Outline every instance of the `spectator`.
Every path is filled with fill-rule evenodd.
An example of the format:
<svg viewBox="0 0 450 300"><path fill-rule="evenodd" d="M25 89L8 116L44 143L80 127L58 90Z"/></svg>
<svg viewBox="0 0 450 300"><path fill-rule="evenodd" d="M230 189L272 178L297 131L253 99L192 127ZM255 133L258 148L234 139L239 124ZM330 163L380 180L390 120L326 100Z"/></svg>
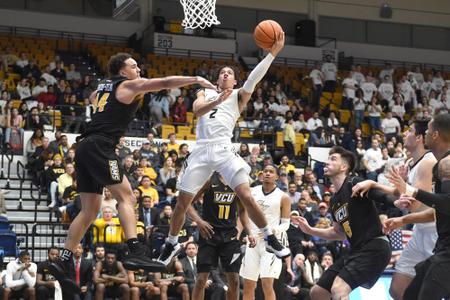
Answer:
<svg viewBox="0 0 450 300"><path fill-rule="evenodd" d="M163 117L164 115L168 117L169 115L169 99L168 92L167 90L163 90L155 94L151 94L151 99L149 104L150 112L150 116L154 127L157 128L161 126L163 122Z"/></svg>
<svg viewBox="0 0 450 300"><path fill-rule="evenodd" d="M158 153L154 151L154 147L151 147L151 145L150 141L146 140L147 141L144 141L141 148L139 149L140 155L142 158L146 158L151 164L153 166L158 166L159 164L159 157Z"/></svg>
<svg viewBox="0 0 450 300"><path fill-rule="evenodd" d="M322 255L321 264L322 269L325 271L332 265L333 265L333 257L331 253L329 252L327 252Z"/></svg>
<svg viewBox="0 0 450 300"><path fill-rule="evenodd" d="M294 122L292 118L288 118L287 120L286 118L286 127L284 128L283 135L283 141L286 155L291 159L295 159L295 149L296 137L293 124Z"/></svg>
<svg viewBox="0 0 450 300"><path fill-rule="evenodd" d="M365 77L363 73L362 72L362 66L358 64L353 68L352 69L352 76L354 80L355 80L358 87L359 88L361 88L363 83L365 82Z"/></svg>
<svg viewBox="0 0 450 300"><path fill-rule="evenodd" d="M308 119L307 124L307 130L311 131L315 131L317 128L322 127L323 127L323 123L321 119L319 118L319 114L318 112L314 112L312 117Z"/></svg>
<svg viewBox="0 0 450 300"><path fill-rule="evenodd" d="M173 150L177 152L178 154L179 149L179 145L176 141L176 135L175 133L171 133L168 135L169 143L167 145L167 150L168 152Z"/></svg>
<svg viewBox="0 0 450 300"><path fill-rule="evenodd" d="M281 159L281 164L279 165L280 173L285 172L283 173L289 174L293 174L295 171L296 170L294 165L290 164L290 161L288 156L287 155L283 155Z"/></svg>
<svg viewBox="0 0 450 300"><path fill-rule="evenodd" d="M363 163L366 170L367 170L366 177L368 179L376 181L377 179L377 174L376 170L378 170L382 165L382 154L380 149L378 140L374 139L372 139L371 148L367 149L362 160Z"/></svg>
<svg viewBox="0 0 450 300"><path fill-rule="evenodd" d="M23 128L24 124L22 115L20 115L17 108L13 108L10 112L8 108L7 110L6 122L5 141L6 144L10 144L13 149L21 149L24 131ZM14 139L11 138L14 137Z"/></svg>
<svg viewBox="0 0 450 300"><path fill-rule="evenodd" d="M324 91L334 93L336 89L336 80L337 70L338 72L336 65L332 62L330 57L326 56L326 62L322 64L322 66L321 70L324 76L325 83L324 87Z"/></svg>
<svg viewBox="0 0 450 300"><path fill-rule="evenodd" d="M156 285L160 288L160 294L161 300L167 300L169 296L172 297L177 297L181 296L183 300L189 300L189 291L188 286L185 282L184 272L181 263L176 258L173 263L168 267L167 273L155 273L155 281Z"/></svg>
<svg viewBox="0 0 450 300"><path fill-rule="evenodd" d="M34 130L39 130L43 131L44 129L44 125L48 124L46 121L45 117L41 118L37 107L33 107L30 112L26 121L26 122L25 126L27 130L31 130L36 131Z"/></svg>
<svg viewBox="0 0 450 300"><path fill-rule="evenodd" d="M326 125L327 128L330 129L333 127L339 127L340 124L338 118L337 120L336 115L334 111L331 111L329 117L327 118Z"/></svg>
<svg viewBox="0 0 450 300"><path fill-rule="evenodd" d="M369 105L367 106L367 110L369 114L369 119L370 125L372 132L372 134L375 134L375 132L381 129L380 119L381 115L382 109L380 104L378 104L377 98L373 97Z"/></svg>
<svg viewBox="0 0 450 300"><path fill-rule="evenodd" d="M33 134L27 142L25 149L27 159L33 155L34 155L35 152L37 147L42 146L42 143L43 133L42 129L38 128L33 133Z"/></svg>
<svg viewBox="0 0 450 300"><path fill-rule="evenodd" d="M32 82L38 81L41 76L41 71L35 60L31 60L27 66L25 66L22 72L22 77L25 77Z"/></svg>
<svg viewBox="0 0 450 300"><path fill-rule="evenodd" d="M433 75L432 82L436 88L436 91L439 92L441 91L443 86L445 85L445 81L442 77L441 71L435 71Z"/></svg>
<svg viewBox="0 0 450 300"><path fill-rule="evenodd" d="M323 272L318 260L318 253L314 250L309 250L308 254L307 255L307 259L305 262L305 267L306 275L310 280L308 281L316 283L319 279Z"/></svg>
<svg viewBox="0 0 450 300"><path fill-rule="evenodd" d="M320 63L316 62L313 69L308 76L312 79L313 94L311 106L313 110L314 111L318 111L318 110L320 106L320 99L322 95L323 87L324 75L321 70L320 67Z"/></svg>
<svg viewBox="0 0 450 300"><path fill-rule="evenodd" d="M381 103L383 107L387 107L390 102L392 101L394 93L394 88L391 82L391 81L390 77L386 76L383 78L383 82L379 85L378 89L378 93Z"/></svg>
<svg viewBox="0 0 450 300"><path fill-rule="evenodd" d="M237 154L245 160L247 161L248 160L250 155L251 155L248 144L246 143L241 143L238 151Z"/></svg>
<svg viewBox="0 0 450 300"><path fill-rule="evenodd" d="M363 96L364 95L362 90L358 89L355 93L355 97L353 100L353 105L355 120L355 128L360 128L364 118L364 113L366 109L366 104L365 100Z"/></svg>
<svg viewBox="0 0 450 300"><path fill-rule="evenodd" d="M343 95L342 108L347 109L351 109L351 102L352 104L354 97L355 99L355 92L357 88L357 83L355 79L353 77L353 72L349 72L347 76L343 81L342 83L343 89Z"/></svg>
<svg viewBox="0 0 450 300"><path fill-rule="evenodd" d="M37 267L35 263L31 262L31 257L29 251L22 251L17 259L8 263L6 269L4 281L4 285L5 289L3 295L4 299L15 298L23 298L31 300L35 300L35 291L36 277Z"/></svg>
<svg viewBox="0 0 450 300"><path fill-rule="evenodd" d="M297 225L293 223L293 218L294 218L300 215L299 211L293 210L290 214L290 225L288 230L286 231L290 248L293 256L299 253L303 253L305 249L313 248L314 244L310 240L310 236L302 232Z"/></svg>
<svg viewBox="0 0 450 300"><path fill-rule="evenodd" d="M45 300L49 298L54 298L55 294L55 284L56 280L50 273L48 269L49 264L56 261L59 256L59 249L55 247L50 247L48 251L48 259L40 263L37 267L36 293L36 300Z"/></svg>
<svg viewBox="0 0 450 300"><path fill-rule="evenodd" d="M197 245L193 242L190 242L186 244L186 257L180 259L180 263L181 263L184 274L185 281L183 282L188 285L189 291L191 294L194 288L197 275L197 257L198 249Z"/></svg>
<svg viewBox="0 0 450 300"><path fill-rule="evenodd" d="M22 78L16 87L16 90L19 96L20 100L25 100L31 97L31 90L27 79L26 78Z"/></svg>
<svg viewBox="0 0 450 300"><path fill-rule="evenodd" d="M159 152L159 148L158 144L154 141L154 134L150 132L150 133L147 134L147 140L148 140L150 144L150 148L153 152L157 153Z"/></svg>
<svg viewBox="0 0 450 300"><path fill-rule="evenodd" d="M57 150L58 153L64 158L66 157L69 150L71 148L68 142L68 137L65 135L61 135L59 140L59 144ZM56 137L56 132L55 135Z"/></svg>
<svg viewBox="0 0 450 300"><path fill-rule="evenodd" d="M402 76L401 82L396 86L399 88L399 91L403 97L405 105L405 110L409 112L410 112L413 106L416 101L416 96L415 91L411 85L411 83L407 80L406 76Z"/></svg>
<svg viewBox="0 0 450 300"><path fill-rule="evenodd" d="M73 180L75 176L75 169L73 164L66 164L65 169L65 173L58 177L57 181L58 185L58 195L60 199L62 199L65 189L73 184ZM51 208L53 207L48 206Z"/></svg>
<svg viewBox="0 0 450 300"><path fill-rule="evenodd" d="M389 82L392 84L393 83L392 80L395 70L389 62L388 61L385 65L384 69L381 70L379 74L379 75L380 80L384 80L388 75Z"/></svg>
<svg viewBox="0 0 450 300"><path fill-rule="evenodd" d="M63 120L65 124L64 130L62 131L67 132L78 133L82 124L82 115L83 111L81 107L77 102L76 94L71 94L69 98L69 103L61 109L61 113L64 118Z"/></svg>
<svg viewBox="0 0 450 300"><path fill-rule="evenodd" d="M153 281L153 274L147 272L142 269L134 271L129 271L127 272L129 280L130 290L131 296L131 300L146 299L151 299L155 296L159 295L160 291L158 287L156 287Z"/></svg>
<svg viewBox="0 0 450 300"><path fill-rule="evenodd" d="M19 59L17 60L15 64L15 68L14 68L16 73L22 74L25 67L29 65L29 62L27 54L28 53L22 52L21 51Z"/></svg>
<svg viewBox="0 0 450 300"><path fill-rule="evenodd" d="M296 254L293 260L293 270L295 276L292 281L287 287L290 293L292 300L309 300L310 298L309 293L309 289L314 283L310 281L310 279L306 276L305 263L305 258L303 254Z"/></svg>
<svg viewBox="0 0 450 300"><path fill-rule="evenodd" d="M288 98L285 97L281 98L280 103L278 107L278 111L279 115L285 115L290 109L289 105L287 103L287 99Z"/></svg>
<svg viewBox="0 0 450 300"><path fill-rule="evenodd" d="M77 81L81 81L81 76L80 72L76 71L76 66L74 64L70 64L69 69L69 70L66 75L66 79L69 81L73 80Z"/></svg>
<svg viewBox="0 0 450 300"><path fill-rule="evenodd" d="M119 151L119 157L120 159L124 159L127 156L131 154L131 149L125 145L125 137L121 136L123 137L120 137L119 142L116 146L116 150L117 148Z"/></svg>
<svg viewBox="0 0 450 300"><path fill-rule="evenodd" d="M60 154L55 154L52 160L47 164L47 168L45 172L46 183L48 184L47 188L49 196L51 202L48 207L51 209L57 204L57 197L58 183L58 179L61 175L65 173L65 169L62 163L62 158Z"/></svg>
<svg viewBox="0 0 450 300"><path fill-rule="evenodd" d="M47 93L48 91L47 87L47 83L44 78L40 78L42 79L39 79L39 84L34 87L32 91L32 96L35 97L36 97L43 93Z"/></svg>
<svg viewBox="0 0 450 300"><path fill-rule="evenodd" d="M387 112L386 115L381 124L381 128L385 136L385 140L389 140L394 136L398 136L401 132L401 126L398 120L392 116L392 112Z"/></svg>
<svg viewBox="0 0 450 300"><path fill-rule="evenodd" d="M322 218L324 218L328 220L331 225L333 221L331 214L328 211L328 206L325 202L321 202L318 206L318 210L314 215L314 226L316 226Z"/></svg>
<svg viewBox="0 0 450 300"><path fill-rule="evenodd" d="M299 213L299 215L305 218L311 226L314 222L313 217L310 211L310 208L309 211L307 206L308 204L307 198L303 197L305 191L302 192L302 197L299 201L296 209Z"/></svg>
<svg viewBox="0 0 450 300"><path fill-rule="evenodd" d="M295 209L301 197L301 193L297 191L297 186L295 182L290 182L288 188L288 193L287 193L291 201L291 205L292 209Z"/></svg>
<svg viewBox="0 0 450 300"><path fill-rule="evenodd" d="M186 123L187 121L187 111L183 96L178 96L175 104L172 109L171 118L174 123Z"/></svg>
<svg viewBox="0 0 450 300"><path fill-rule="evenodd" d="M360 87L363 92L364 100L366 103L370 102L370 101L374 96L377 97L377 88L373 81L373 79L367 76L366 79L366 81Z"/></svg>
<svg viewBox="0 0 450 300"><path fill-rule="evenodd" d="M95 300L103 300L105 296L114 298L119 297L122 299L126 300L130 299L130 288L128 284L128 278L127 273L120 261L117 261L117 257L115 253L111 252L108 252L104 261L97 262L94 274L95 292Z"/></svg>
<svg viewBox="0 0 450 300"><path fill-rule="evenodd" d="M433 82L433 76L430 72L425 80L420 87L422 97L427 96L425 97L430 97L430 93L432 90L437 91L437 88Z"/></svg>
<svg viewBox="0 0 450 300"><path fill-rule="evenodd" d="M151 186L151 181L149 176L145 175L144 175L140 183L139 189L142 193L142 196L150 196L152 200L154 203L152 204L158 204L159 202L159 196L157 190Z"/></svg>
<svg viewBox="0 0 450 300"><path fill-rule="evenodd" d="M143 196L142 197L142 204L140 205L139 212L139 216L138 220L142 222L143 222L144 226L148 233L153 227L153 226L157 224L158 220L159 211L155 206L154 208L154 203L150 196L146 195Z"/></svg>
<svg viewBox="0 0 450 300"><path fill-rule="evenodd" d="M107 188L104 188L102 197L100 211L101 209L100 216L103 209L104 207L108 207L112 209L113 216L117 216L118 212L117 208L118 202L117 200L113 198L111 191Z"/></svg>
<svg viewBox="0 0 450 300"><path fill-rule="evenodd" d="M173 203L177 196L178 196L177 183L177 178L179 174L180 170L180 168L176 168L175 171L176 176L168 179L165 187L166 197L166 202L171 203Z"/></svg>
<svg viewBox="0 0 450 300"><path fill-rule="evenodd" d="M97 243L94 247L93 268L94 267L95 269L96 264L105 260L105 248L103 243Z"/></svg>
<svg viewBox="0 0 450 300"><path fill-rule="evenodd" d="M322 200L322 195L324 192L324 188L323 184L319 184L317 181L317 176L313 173L311 173L307 175L307 179L310 185L316 194L319 199Z"/></svg>
<svg viewBox="0 0 450 300"><path fill-rule="evenodd" d="M92 294L91 287L93 283L93 267L91 262L83 257L83 248L81 244L78 244L73 254L73 268L72 272L73 272L72 276L75 280L75 282L80 289L81 293L73 295L73 300L89 300L92 298Z"/></svg>
<svg viewBox="0 0 450 300"><path fill-rule="evenodd" d="M405 112L404 103L402 98L399 94L395 99L395 104L392 106L391 111L393 115L399 122L401 124L403 123L403 119Z"/></svg>
<svg viewBox="0 0 450 300"><path fill-rule="evenodd" d="M117 245L123 243L123 231L120 226L120 222L118 218L113 217L113 208L109 207L102 207L102 217L95 220L94 224L95 228L94 232L98 234L94 234L93 243L94 245L99 242L104 243L113 244Z"/></svg>
<svg viewBox="0 0 450 300"><path fill-rule="evenodd" d="M159 177L161 182L163 186L166 186L168 179L175 177L175 169L172 158L171 157L167 157L162 168L159 171Z"/></svg>
<svg viewBox="0 0 450 300"><path fill-rule="evenodd" d="M61 61L56 61L55 64L55 68L52 69L50 74L56 78L57 80L62 79L66 80L66 72L63 68L63 65Z"/></svg>
<svg viewBox="0 0 450 300"><path fill-rule="evenodd" d="M5 54L3 54L1 59L4 71L4 72L8 72L8 67L13 67L19 58L17 56L12 50L11 47L6 47L5 50Z"/></svg>

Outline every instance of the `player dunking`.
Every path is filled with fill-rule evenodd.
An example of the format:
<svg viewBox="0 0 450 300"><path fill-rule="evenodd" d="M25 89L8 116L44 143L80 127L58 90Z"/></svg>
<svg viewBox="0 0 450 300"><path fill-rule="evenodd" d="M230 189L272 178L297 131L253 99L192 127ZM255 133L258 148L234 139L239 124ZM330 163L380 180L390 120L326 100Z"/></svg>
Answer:
<svg viewBox="0 0 450 300"><path fill-rule="evenodd" d="M243 300L253 300L255 297L255 291L258 279L260 277L265 300L275 300L275 294L273 286L274 279L278 279L282 269L282 261L273 254L266 251L264 241L258 237L255 248L250 245L247 246L241 267L240 274L244 279ZM263 170L264 177L263 184L255 187L251 189L252 195L261 209L269 224L276 234L277 238L281 239L283 234L288 230L290 223L289 217L291 209L291 202L289 196L277 187L276 182L278 179L278 168L273 165L266 165ZM259 236L258 231L258 227L252 223L252 236Z"/></svg>
<svg viewBox="0 0 450 300"><path fill-rule="evenodd" d="M414 278L415 274L414 266L432 255L437 237L436 226L435 222L429 222L427 223L417 224L414 228L412 237L403 251L400 258L395 265L395 272L393 276L390 288L390 294L396 300L401 300L406 289ZM404 147L411 153L412 159L408 166L407 179L407 183L415 187L431 192L432 186L432 168L435 164L436 160L432 152L425 149L425 133L427 129L427 121L415 121L408 130L404 134ZM368 188L376 187L384 190L393 192L391 188L386 187L372 181L365 181L356 185L353 190L355 192L360 192L364 193ZM403 194L406 192L406 182L395 172L391 175L387 175L387 179L391 179L396 188L396 192ZM412 201L409 208L412 213L426 210L428 207L417 201ZM398 223L403 224L404 217L395 218L385 221L385 224Z"/></svg>
<svg viewBox="0 0 450 300"><path fill-rule="evenodd" d="M233 151L231 141L235 124L241 113L246 106L257 83L262 79L275 57L284 46L284 32L281 32L269 53L256 67L251 73L241 89L232 89L237 83L238 76L237 71L228 66L220 67L217 82L219 89L222 93L224 99L218 99L219 94L214 90L207 89L197 93L197 98L193 106L194 113L199 118L197 126L197 144L187 160L187 165L179 182L180 194L175 208L170 226L170 232L163 251L158 260L167 265L179 251L181 247L178 242L178 234L184 223L186 212L196 194L208 179L214 171L218 171L224 178L227 184L234 190L247 211L251 220L262 230L267 244L267 248L279 257L284 257L290 254L289 249L282 246L270 230L262 212L251 195L249 183L249 165Z"/></svg>
<svg viewBox="0 0 450 300"><path fill-rule="evenodd" d="M429 122L425 137L425 144L433 153L438 160L433 169L434 194L410 185L406 185L406 195L402 195L401 200L412 201L417 200L428 206L433 207L428 209L405 216L402 221L410 223L417 223L432 222L435 218L438 236L433 255L424 261L415 266L416 275L405 291L403 299L407 300L414 299L441 299L450 296L450 288L449 284L450 280L450 114L440 114ZM400 222L388 224L389 229L395 228Z"/></svg>
<svg viewBox="0 0 450 300"><path fill-rule="evenodd" d="M238 215L244 229L249 233L249 220L246 212L233 190L225 184L223 179L216 171L198 193L195 198L197 198L203 194L203 205L202 216L201 218L191 205L188 209L188 215L196 222L200 232L199 242L199 248L197 258L197 267L198 273L192 296L192 299L204 299L205 286L211 268L217 267L219 258L226 274L228 285L227 300L235 300L239 299L239 270L241 263L241 255L240 242L238 237L237 222Z"/></svg>
<svg viewBox="0 0 450 300"><path fill-rule="evenodd" d="M65 291L71 293L78 293L78 288L74 281L69 279L69 267L73 265L72 258L73 252L88 228L96 218L101 205L101 197L104 186L108 188L119 203L118 207L120 220L129 249L129 254L124 261L124 266L129 269L145 269L151 271L159 271L163 266L145 256L145 247L139 243L136 237L136 222L134 212L134 207L136 200L127 177L123 175L123 168L119 158L115 153L115 146L134 117L138 106L140 97L147 92L196 84L212 89L216 88L210 82L200 77L173 76L162 78L148 79L140 78L140 71L135 60L128 53L120 53L111 57L108 63L108 69L110 78L101 82L90 98L94 100L94 113L89 127L82 136L77 148L75 160L78 186L82 204L82 209L70 226L65 244L65 248L62 252L59 260L55 263L50 264L49 270L60 283Z"/></svg>
<svg viewBox="0 0 450 300"><path fill-rule="evenodd" d="M334 147L330 150L324 171L326 176L330 178L337 191L331 200L330 207L334 222L332 227L325 229L309 227L307 220L302 217L296 217L296 222L305 233L329 240L341 240L348 239L352 250L347 257L342 257L323 273L316 285L311 290L311 296L312 300L323 299L337 299L344 300L349 299L349 295L352 290L360 286L370 288L378 279L390 261L391 255L391 249L388 239L383 233L377 210L372 200L383 202L393 201L393 197L389 198L386 194L377 189L370 189L366 196L360 196L352 197L352 187L363 179L348 175L355 168L355 155L341 147Z"/></svg>

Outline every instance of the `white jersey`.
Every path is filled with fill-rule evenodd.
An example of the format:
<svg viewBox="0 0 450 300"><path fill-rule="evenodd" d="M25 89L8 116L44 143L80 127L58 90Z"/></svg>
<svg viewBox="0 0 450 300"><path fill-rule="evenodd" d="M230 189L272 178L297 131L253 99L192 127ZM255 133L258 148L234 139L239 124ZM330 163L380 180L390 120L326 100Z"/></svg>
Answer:
<svg viewBox="0 0 450 300"><path fill-rule="evenodd" d="M416 180L417 172L419 168L420 163L424 160L430 157L433 157L434 159L434 154L431 152L426 152L416 163L415 161L412 167L409 167L407 179L407 183L413 186Z"/></svg>
<svg viewBox="0 0 450 300"><path fill-rule="evenodd" d="M268 226L271 228L277 227L280 223L281 219L281 199L285 193L277 187L271 192L269 194L265 194L263 190L263 186L259 185L251 189L251 193L256 202L261 209L268 223ZM253 234L257 235L260 231L256 225L251 221L251 226Z"/></svg>
<svg viewBox="0 0 450 300"><path fill-rule="evenodd" d="M240 116L238 101L238 95L239 89L234 89L229 97L225 101L218 105L209 112L198 119L196 130L197 141L231 139L233 135L233 131L237 120ZM219 93L211 89L205 89L205 102L215 101L219 95Z"/></svg>

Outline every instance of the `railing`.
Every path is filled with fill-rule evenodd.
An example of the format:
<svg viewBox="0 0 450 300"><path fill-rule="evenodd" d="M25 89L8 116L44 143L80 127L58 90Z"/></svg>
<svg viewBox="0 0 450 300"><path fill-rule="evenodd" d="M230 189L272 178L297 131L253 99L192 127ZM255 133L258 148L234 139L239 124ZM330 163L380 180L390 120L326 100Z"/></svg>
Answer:
<svg viewBox="0 0 450 300"><path fill-rule="evenodd" d="M9 150L5 147L4 146L1 150L1 164L0 177L1 179L5 179L5 177L7 182L6 181L5 189L9 189L10 185L11 167L14 157L14 152ZM8 161L8 165L7 168L6 177L5 176L4 167L5 157Z"/></svg>
<svg viewBox="0 0 450 300"><path fill-rule="evenodd" d="M22 201L23 189L23 185L25 181L26 169L22 162L21 161L17 161L17 166L16 164L17 170L17 175L19 179L19 204L18 209L21 210L22 210ZM35 218L37 216L35 212Z"/></svg>
<svg viewBox="0 0 450 300"><path fill-rule="evenodd" d="M48 223L37 223L32 226L31 235L32 239L31 248L31 253L33 261L37 262L47 260L47 251L49 246L55 246L61 248L64 244L67 233L66 228L67 224L55 223L50 222Z"/></svg>
<svg viewBox="0 0 450 300"><path fill-rule="evenodd" d="M8 223L12 225L12 230L16 233L17 239L18 244L19 244L21 249L24 250L29 250L29 238L33 238L33 237L29 235L29 233L28 224L24 222L12 221L8 221L10 222ZM23 245L22 243L24 243L24 247Z"/></svg>
<svg viewBox="0 0 450 300"><path fill-rule="evenodd" d="M186 32L180 32L180 28L181 26L179 22L166 22L164 25L164 31L156 31L162 33L174 34L190 36L206 37L211 38L228 39L232 39L236 40L237 36L237 30L233 28L221 27L213 26L207 28L203 30L199 29ZM170 30L172 26L177 27L177 30ZM182 27L181 30L185 30Z"/></svg>
<svg viewBox="0 0 450 300"><path fill-rule="evenodd" d="M228 53L213 51L191 50L185 49L167 48L163 48L155 47L153 52L157 55L174 56L199 58L208 59L215 60L213 59L230 60L234 60L236 56L234 53Z"/></svg>

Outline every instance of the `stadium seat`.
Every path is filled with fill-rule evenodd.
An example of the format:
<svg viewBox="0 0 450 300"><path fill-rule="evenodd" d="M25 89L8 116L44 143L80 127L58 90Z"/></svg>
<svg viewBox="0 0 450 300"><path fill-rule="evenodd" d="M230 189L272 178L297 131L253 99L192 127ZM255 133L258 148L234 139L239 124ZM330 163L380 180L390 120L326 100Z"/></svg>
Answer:
<svg viewBox="0 0 450 300"><path fill-rule="evenodd" d="M341 124L348 124L351 120L351 112L350 110L346 110L340 109L339 112L339 120Z"/></svg>
<svg viewBox="0 0 450 300"><path fill-rule="evenodd" d="M283 136L283 132L278 131L276 134L276 147L278 148L282 148L284 147Z"/></svg>
<svg viewBox="0 0 450 300"><path fill-rule="evenodd" d="M162 138L167 139L170 133L176 133L175 126L171 125L162 125L161 128L161 134Z"/></svg>

